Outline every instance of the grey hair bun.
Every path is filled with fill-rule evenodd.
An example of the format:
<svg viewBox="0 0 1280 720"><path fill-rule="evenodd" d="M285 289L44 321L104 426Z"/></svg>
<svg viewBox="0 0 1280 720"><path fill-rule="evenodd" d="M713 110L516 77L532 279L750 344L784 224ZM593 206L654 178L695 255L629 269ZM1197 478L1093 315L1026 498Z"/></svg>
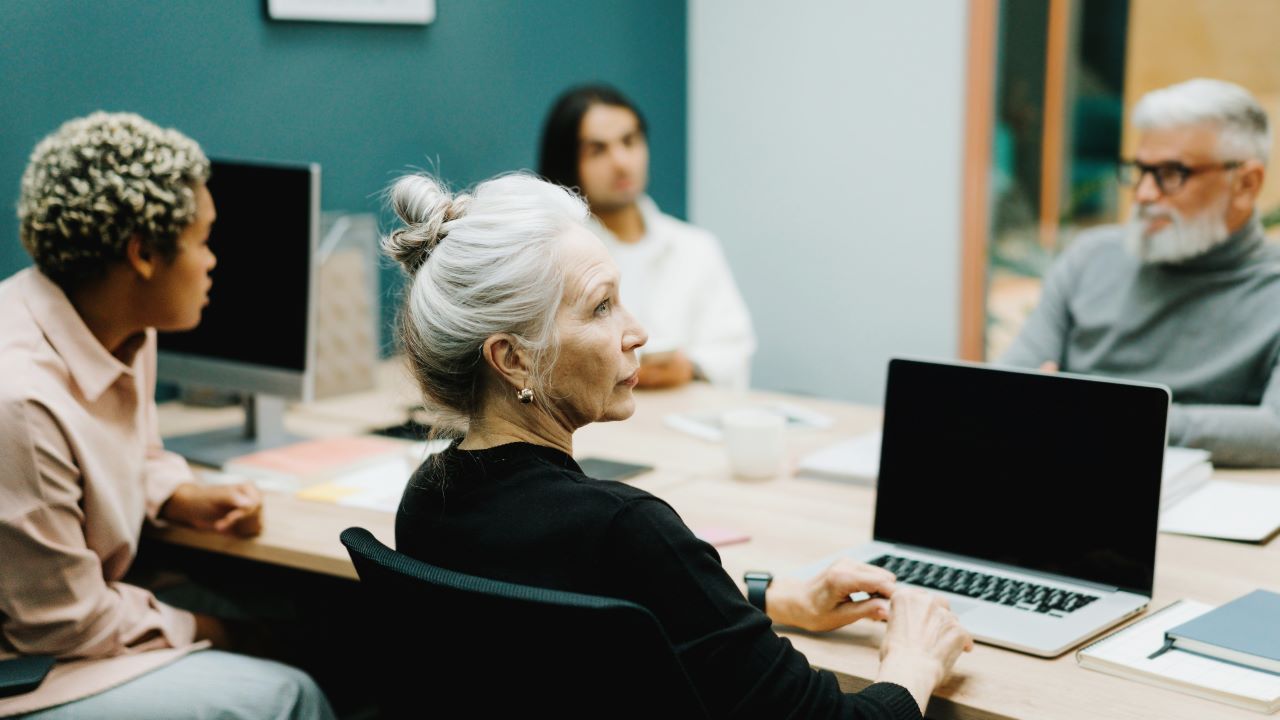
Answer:
<svg viewBox="0 0 1280 720"><path fill-rule="evenodd" d="M390 204L404 226L393 231L382 242L383 252L397 261L411 275L416 274L436 247L448 234L450 223L464 216L472 198L465 193L453 194L437 179L425 174L403 176L390 189Z"/></svg>

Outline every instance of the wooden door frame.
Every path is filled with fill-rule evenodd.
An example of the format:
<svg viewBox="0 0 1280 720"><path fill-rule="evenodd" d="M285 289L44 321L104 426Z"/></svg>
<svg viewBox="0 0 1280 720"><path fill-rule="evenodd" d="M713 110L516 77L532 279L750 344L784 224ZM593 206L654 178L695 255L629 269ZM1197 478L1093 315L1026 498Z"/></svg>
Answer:
<svg viewBox="0 0 1280 720"><path fill-rule="evenodd" d="M962 191L959 324L959 358L980 361L985 359L987 281L990 214L990 174L994 128L996 60L999 0L969 0L968 17L968 47L966 65L966 104Z"/></svg>

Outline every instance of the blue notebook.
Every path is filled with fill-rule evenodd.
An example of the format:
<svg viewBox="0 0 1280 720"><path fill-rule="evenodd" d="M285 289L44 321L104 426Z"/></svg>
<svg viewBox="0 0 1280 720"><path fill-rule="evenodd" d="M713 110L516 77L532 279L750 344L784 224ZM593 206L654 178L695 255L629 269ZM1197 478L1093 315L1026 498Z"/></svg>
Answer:
<svg viewBox="0 0 1280 720"><path fill-rule="evenodd" d="M1274 673L1280 674L1280 594L1262 590L1257 590L1166 631L1166 647L1172 647Z"/></svg>

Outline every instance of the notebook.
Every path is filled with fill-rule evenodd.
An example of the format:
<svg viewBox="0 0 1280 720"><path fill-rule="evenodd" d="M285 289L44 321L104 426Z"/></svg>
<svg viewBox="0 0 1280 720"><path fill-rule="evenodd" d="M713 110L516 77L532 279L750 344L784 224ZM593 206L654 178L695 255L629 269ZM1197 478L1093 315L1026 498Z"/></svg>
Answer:
<svg viewBox="0 0 1280 720"><path fill-rule="evenodd" d="M1166 641L1172 647L1274 673L1280 674L1280 595L1264 590L1257 590L1171 629L1166 632Z"/></svg>
<svg viewBox="0 0 1280 720"><path fill-rule="evenodd" d="M1189 600L1181 600L1079 651L1075 657L1081 667L1259 712L1270 713L1280 709L1280 675L1247 668L1175 649L1150 657L1163 646L1165 631L1211 612L1213 606Z"/></svg>
<svg viewBox="0 0 1280 720"><path fill-rule="evenodd" d="M623 481L650 471L654 469L652 465L637 464L595 457L589 457L576 460L583 474L595 479L602 480Z"/></svg>

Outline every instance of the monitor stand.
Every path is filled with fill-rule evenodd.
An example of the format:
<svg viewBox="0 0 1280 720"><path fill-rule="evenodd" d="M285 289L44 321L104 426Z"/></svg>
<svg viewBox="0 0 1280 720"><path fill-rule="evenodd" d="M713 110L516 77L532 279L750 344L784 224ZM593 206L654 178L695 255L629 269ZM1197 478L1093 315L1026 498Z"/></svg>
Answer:
<svg viewBox="0 0 1280 720"><path fill-rule="evenodd" d="M221 469L232 459L255 452L276 448L303 441L305 439L287 433L282 425L286 402L283 397L261 394L247 394L244 401L245 421L244 426L168 438L164 440L165 449L177 453L193 463Z"/></svg>

